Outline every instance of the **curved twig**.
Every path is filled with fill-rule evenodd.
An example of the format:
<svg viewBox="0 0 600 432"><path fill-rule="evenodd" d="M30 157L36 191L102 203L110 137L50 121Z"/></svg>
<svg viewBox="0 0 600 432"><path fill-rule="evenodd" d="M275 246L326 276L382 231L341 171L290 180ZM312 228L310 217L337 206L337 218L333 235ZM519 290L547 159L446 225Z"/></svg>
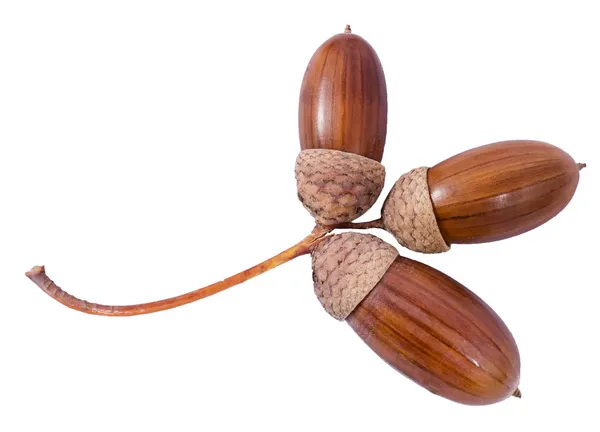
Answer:
<svg viewBox="0 0 600 432"><path fill-rule="evenodd" d="M366 222L353 222L343 223L335 225L335 229L370 229L375 228L380 229L384 229L384 226L382 218Z"/></svg>
<svg viewBox="0 0 600 432"><path fill-rule="evenodd" d="M225 279L202 288L174 297L148 303L122 306L112 306L88 302L74 297L59 287L47 276L44 266L33 267L26 275L47 294L55 300L72 309L89 314L108 316L131 316L152 313L178 307L218 293L268 271L295 258L309 253L312 246L316 245L323 237L334 228L316 226L308 236L295 245L265 261L250 268Z"/></svg>

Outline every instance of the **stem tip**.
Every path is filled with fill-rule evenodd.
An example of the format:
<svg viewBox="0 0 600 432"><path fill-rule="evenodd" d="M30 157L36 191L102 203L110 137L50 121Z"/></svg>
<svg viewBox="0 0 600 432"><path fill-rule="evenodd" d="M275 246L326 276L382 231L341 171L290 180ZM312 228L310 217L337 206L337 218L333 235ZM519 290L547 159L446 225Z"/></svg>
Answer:
<svg viewBox="0 0 600 432"><path fill-rule="evenodd" d="M522 396L522 394L519 388L517 388L513 394L514 397L521 398Z"/></svg>
<svg viewBox="0 0 600 432"><path fill-rule="evenodd" d="M43 266L34 266L32 269L25 273L26 276L30 278L40 274L45 273L45 267Z"/></svg>
<svg viewBox="0 0 600 432"><path fill-rule="evenodd" d="M580 171L587 166L586 163L577 163L578 168Z"/></svg>
<svg viewBox="0 0 600 432"><path fill-rule="evenodd" d="M344 33L352 33L351 27L348 23L345 28Z"/></svg>

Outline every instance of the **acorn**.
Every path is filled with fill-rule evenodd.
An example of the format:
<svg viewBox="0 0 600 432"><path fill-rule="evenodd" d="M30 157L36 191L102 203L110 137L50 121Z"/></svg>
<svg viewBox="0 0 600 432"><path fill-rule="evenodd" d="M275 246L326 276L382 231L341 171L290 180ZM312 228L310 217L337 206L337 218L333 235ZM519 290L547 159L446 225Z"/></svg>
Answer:
<svg viewBox="0 0 600 432"><path fill-rule="evenodd" d="M338 150L356 154L381 162L383 155L387 129L387 90L385 77L379 57L371 45L363 38L351 32L350 26L346 26L345 32L335 35L324 42L311 57L304 75L301 87L299 106L299 133L301 149L327 149Z"/></svg>
<svg viewBox="0 0 600 432"><path fill-rule="evenodd" d="M572 157L558 147L544 142L527 140L514 140L493 143L462 152L430 168L422 167L412 170L400 177L391 190L383 205L381 222L384 228L395 236L401 245L415 251L426 253L436 253L448 251L451 244L481 243L501 240L525 233L547 222L564 209L573 197L579 181L579 171L586 164L576 164Z"/></svg>
<svg viewBox="0 0 600 432"><path fill-rule="evenodd" d="M311 57L302 81L299 104L299 134L301 150L296 161L296 174L298 197L304 206L319 224L326 225L349 222L361 216L375 203L384 186L385 170L380 163L383 157L387 128L387 91L382 65L374 49L365 39L351 32L348 25L345 32L333 36L323 43Z"/></svg>
<svg viewBox="0 0 600 432"><path fill-rule="evenodd" d="M485 302L454 279L422 263L400 256L392 246L372 235L349 232L327 237L315 246L312 252L313 276L315 293L326 311L337 320L345 320L364 342L389 365L430 392L459 403L471 405L485 405L499 402L513 395L519 397L520 359L517 345L505 324Z"/></svg>

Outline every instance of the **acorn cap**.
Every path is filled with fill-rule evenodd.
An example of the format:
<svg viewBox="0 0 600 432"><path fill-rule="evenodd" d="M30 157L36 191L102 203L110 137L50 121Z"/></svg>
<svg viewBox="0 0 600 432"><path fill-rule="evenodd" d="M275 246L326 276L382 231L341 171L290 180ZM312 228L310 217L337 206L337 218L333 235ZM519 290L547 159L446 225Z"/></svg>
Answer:
<svg viewBox="0 0 600 432"><path fill-rule="evenodd" d="M383 205L382 218L385 229L393 235L401 245L413 251L425 253L439 253L448 251L450 247L446 243L440 231L434 211L429 189L427 177L428 167L421 167L412 170L400 177L391 190Z"/></svg>
<svg viewBox="0 0 600 432"><path fill-rule="evenodd" d="M383 188L385 179L385 168L379 163L371 159L355 154L341 151L325 149L308 149L300 152L296 160L295 172L297 184L298 197L304 206L315 219L318 224L327 225L349 222L361 216L375 203Z"/></svg>
<svg viewBox="0 0 600 432"><path fill-rule="evenodd" d="M312 250L312 262L314 289L317 297L326 311L337 320L344 320L378 283L398 255L398 251L392 246L374 235L350 232L340 234L328 236Z"/></svg>

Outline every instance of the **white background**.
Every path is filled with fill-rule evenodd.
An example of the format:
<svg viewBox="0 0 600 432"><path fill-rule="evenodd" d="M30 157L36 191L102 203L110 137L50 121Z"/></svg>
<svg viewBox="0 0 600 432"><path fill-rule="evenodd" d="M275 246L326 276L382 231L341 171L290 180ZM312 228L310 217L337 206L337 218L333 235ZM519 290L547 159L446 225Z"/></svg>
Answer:
<svg viewBox="0 0 600 432"><path fill-rule="evenodd" d="M600 100L600 15L592 2L349 2L234 2L122 1L61 2L1 1L0 16L0 430L123 431L127 430L220 431L388 431L405 430L488 431L560 429L598 431L598 230L597 215ZM375 47L383 64L389 93L389 128L384 160L389 177L379 202L361 221L377 217L383 198L397 177L415 166L432 165L462 150L500 140L527 138L555 143L587 166L573 201L560 215L535 231L498 243L458 246L439 257L400 252L440 269L475 291L496 310L512 331L521 351L523 397L484 407L462 406L431 394L387 367L346 325L329 318L313 295L309 257L304 257L217 296L175 310L127 319L94 317L69 310L47 297L23 275L32 265L45 264L49 274L67 291L91 301L119 304L136 303L175 295L223 278L287 247L309 233L313 222L296 198L293 164L298 151L297 110L300 85L306 65L317 46L348 24Z"/></svg>

